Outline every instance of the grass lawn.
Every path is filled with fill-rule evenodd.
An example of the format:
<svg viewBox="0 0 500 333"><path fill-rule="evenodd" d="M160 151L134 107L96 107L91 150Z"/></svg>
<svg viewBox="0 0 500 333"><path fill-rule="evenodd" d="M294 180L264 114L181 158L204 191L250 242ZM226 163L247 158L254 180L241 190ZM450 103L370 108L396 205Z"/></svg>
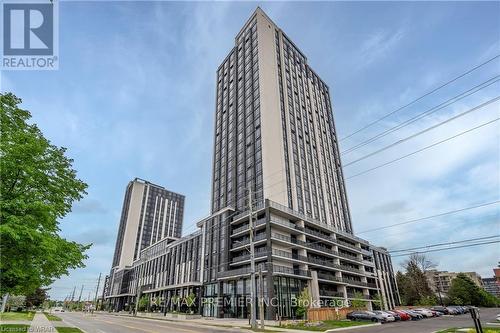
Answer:
<svg viewBox="0 0 500 333"><path fill-rule="evenodd" d="M51 314L46 312L44 312L44 314L50 322L51 321L62 321L62 319L57 316Z"/></svg>
<svg viewBox="0 0 500 333"><path fill-rule="evenodd" d="M337 321L335 320L326 320L328 321L323 321L321 325L315 326L311 326L305 325L308 323L304 323L291 324L280 326L287 329L294 329L314 331L323 331L331 329L348 327L364 325L373 323L369 322L359 322L344 320Z"/></svg>
<svg viewBox="0 0 500 333"><path fill-rule="evenodd" d="M30 321L34 318L35 312L5 312L0 314L0 320L5 321L22 321L22 320L26 321Z"/></svg>
<svg viewBox="0 0 500 333"><path fill-rule="evenodd" d="M29 325L13 324L1 324L0 327L0 332L27 332L29 327L31 327Z"/></svg>
<svg viewBox="0 0 500 333"><path fill-rule="evenodd" d="M56 327L57 332L62 333L84 333L81 330L75 327Z"/></svg>
<svg viewBox="0 0 500 333"><path fill-rule="evenodd" d="M473 328L469 328L468 330L464 330L464 328L452 328L444 330L437 332L438 333L476 333L476 330ZM483 327L483 332L486 333L496 333L500 332L500 327Z"/></svg>

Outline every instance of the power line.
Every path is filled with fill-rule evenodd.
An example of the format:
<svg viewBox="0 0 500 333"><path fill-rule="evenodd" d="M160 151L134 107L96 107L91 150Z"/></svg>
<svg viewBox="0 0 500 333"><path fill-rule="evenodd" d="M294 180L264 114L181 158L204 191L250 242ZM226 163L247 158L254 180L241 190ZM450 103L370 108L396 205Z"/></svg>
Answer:
<svg viewBox="0 0 500 333"><path fill-rule="evenodd" d="M499 200L494 201L480 204L473 206L445 212L425 217L410 220L394 224L376 228L364 230L365 231L358 232L358 235L364 233L372 232L374 231L391 228L397 226L408 224L433 218L447 215L469 210L483 207L495 204L500 203L500 200Z"/></svg>
<svg viewBox="0 0 500 333"><path fill-rule="evenodd" d="M473 131L488 125L500 120L500 117L492 120L457 134L440 141L439 141L408 154L402 156L374 167L368 169L348 177L346 177L346 180L354 178L385 166L389 165L393 163L421 152L436 146Z"/></svg>
<svg viewBox="0 0 500 333"><path fill-rule="evenodd" d="M489 244L500 243L500 239L495 241L481 242L472 244L462 245L440 249L434 249L423 251L408 253L404 254L400 254L392 256L393 257L397 257L406 256L414 254L422 254L431 252L435 252L448 250L455 249L471 247L476 246Z"/></svg>
<svg viewBox="0 0 500 333"><path fill-rule="evenodd" d="M384 232L383 237L386 238L393 238L404 234L407 235L409 231L401 230L390 230L392 231L388 231ZM440 226L444 226L451 223L461 223L464 221L458 221L450 219L448 219L440 222ZM492 214L487 214L481 215L481 219L497 218L498 214L497 212L493 212ZM420 232L420 234L424 234L429 230L425 229ZM375 236L371 236L371 237L367 235L367 240L371 239L373 240ZM434 231L430 230L431 233ZM470 220L469 223L471 222Z"/></svg>
<svg viewBox="0 0 500 333"><path fill-rule="evenodd" d="M429 245L411 248L398 250L392 250L388 251L391 253L400 252L406 252L421 249L435 247L441 246L458 244L463 243L467 243L473 241L483 240L488 239L500 237L500 235L493 235L495 236L491 236L476 238L469 239L458 241L448 242L444 243L440 243Z"/></svg>
<svg viewBox="0 0 500 333"><path fill-rule="evenodd" d="M350 153L389 134L407 126L421 119L447 107L477 92L488 87L493 84L499 81L500 74L474 87L451 98L446 101L439 104L433 107L422 113L420 113L411 118L408 119L368 139L345 150L340 153L345 155Z"/></svg>
<svg viewBox="0 0 500 333"><path fill-rule="evenodd" d="M485 65L500 57L500 55L496 55L488 60L476 66L462 74L450 80L408 103L389 113L371 122L348 135L340 139L339 141L342 141L353 136L362 131L376 124L394 114L417 102L439 90L454 82L476 70Z"/></svg>
<svg viewBox="0 0 500 333"><path fill-rule="evenodd" d="M471 112L476 111L500 99L500 95L487 101L477 106L467 110L452 117L444 121L434 125L400 140L386 146L373 152L363 156L344 165L344 168L361 161L384 151L407 141L425 133L443 125L461 117L466 115Z"/></svg>

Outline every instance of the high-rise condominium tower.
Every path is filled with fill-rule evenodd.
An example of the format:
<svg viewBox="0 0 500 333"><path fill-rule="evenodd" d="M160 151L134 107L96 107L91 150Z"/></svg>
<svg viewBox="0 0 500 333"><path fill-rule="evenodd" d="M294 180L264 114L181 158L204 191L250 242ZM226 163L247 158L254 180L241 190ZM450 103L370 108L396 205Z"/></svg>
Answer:
<svg viewBox="0 0 500 333"><path fill-rule="evenodd" d="M133 261L136 260L141 250L165 238L169 238L173 241L181 237L184 205L184 196L167 190L163 187L136 178L127 185L124 199L112 267L124 268L132 265Z"/></svg>
<svg viewBox="0 0 500 333"><path fill-rule="evenodd" d="M213 212L229 206L239 210L246 210L248 191L251 186L257 200L269 199L339 230L352 233L352 228L341 165L332 111L330 92L328 87L307 63L307 58L281 30L258 8L255 13L236 37L234 47L217 70L217 88L214 153L212 208Z"/></svg>
<svg viewBox="0 0 500 333"><path fill-rule="evenodd" d="M217 70L212 196L211 214L196 224L201 229L174 242L156 236L163 224L156 222L144 232L147 242L127 255L134 266L117 271L112 277L107 300L116 311L130 307L142 295L166 301L158 306L162 312L178 311L174 301L195 293L197 312L205 316L247 318L252 304L252 291L260 290L267 301L263 311L266 319L297 318L294 300L306 288L316 304L336 300L364 300L370 307L380 295L385 309L392 308L400 303L390 257L385 249L376 247L353 234L333 119L329 88L309 66L306 57L259 7L236 36L235 45ZM165 208L161 200L153 198L151 213ZM252 288L252 274L259 271L263 279ZM254 247L254 271L248 250ZM117 245L128 234L120 229ZM137 231L131 238L143 239ZM137 229L137 222L132 222L133 230ZM118 249L115 257L121 257Z"/></svg>

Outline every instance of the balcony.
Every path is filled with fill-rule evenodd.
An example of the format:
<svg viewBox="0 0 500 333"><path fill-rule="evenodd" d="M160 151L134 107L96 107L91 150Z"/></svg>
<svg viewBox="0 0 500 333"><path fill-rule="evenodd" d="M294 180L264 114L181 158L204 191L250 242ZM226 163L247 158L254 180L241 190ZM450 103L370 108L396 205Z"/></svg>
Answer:
<svg viewBox="0 0 500 333"><path fill-rule="evenodd" d="M273 275L275 274L296 275L296 276L309 277L311 276L310 271L307 271L298 269L294 269L290 267L281 266L277 265L273 265Z"/></svg>
<svg viewBox="0 0 500 333"><path fill-rule="evenodd" d="M362 295L362 297L361 298L357 297L360 296L353 293L347 293L347 297L353 299L364 299L368 300L372 299L372 296L370 295Z"/></svg>
<svg viewBox="0 0 500 333"><path fill-rule="evenodd" d="M346 253L342 253L335 251L330 248L317 244L310 242L306 242L282 235L276 233L272 233L271 237L276 239L301 246L307 248L316 250L321 251L325 253L341 257L346 259L353 260L359 262L358 256L348 254Z"/></svg>
<svg viewBox="0 0 500 333"><path fill-rule="evenodd" d="M357 245L353 245L350 243L340 239L337 239L336 242L341 245L359 252L361 252L361 248L356 246Z"/></svg>
<svg viewBox="0 0 500 333"><path fill-rule="evenodd" d="M251 272L251 268L249 267L245 267L243 268L225 271L223 272L218 272L217 277L219 278L223 278L232 276L249 275Z"/></svg>
<svg viewBox="0 0 500 333"><path fill-rule="evenodd" d="M231 236L235 236L234 235L246 230L247 232L249 229L249 225L248 223L232 230L232 232ZM265 218L263 218L258 220L254 223L254 227L256 227L267 224Z"/></svg>
<svg viewBox="0 0 500 333"><path fill-rule="evenodd" d="M320 296L326 296L333 297L344 298L344 294L342 292L327 290L320 290Z"/></svg>
<svg viewBox="0 0 500 333"><path fill-rule="evenodd" d="M250 240L251 239L247 238L242 241L234 242L233 244L233 248L232 246L231 251L238 249L236 248L240 248L243 246L250 244ZM261 233L256 236L253 241L255 243L262 240L266 239L266 233Z"/></svg>
<svg viewBox="0 0 500 333"><path fill-rule="evenodd" d="M335 276L331 274L326 273L318 272L318 279L326 280L331 281L343 283L342 278Z"/></svg>
<svg viewBox="0 0 500 333"><path fill-rule="evenodd" d="M237 269L236 269L220 272L217 273L217 277L218 279L245 275L250 275L251 273L251 267L245 267ZM258 272L260 267L262 272L266 272L268 267L264 264L258 264L260 265L255 265L255 271Z"/></svg>
<svg viewBox="0 0 500 333"><path fill-rule="evenodd" d="M376 284L364 282L352 279L344 278L343 277L343 282L348 283L346 284L361 286L371 288L377 288L376 285Z"/></svg>
<svg viewBox="0 0 500 333"><path fill-rule="evenodd" d="M245 211L233 217L233 219L231 223L233 223L243 218L244 218L248 217L249 213L248 211ZM254 213L255 213L265 208L264 202L260 202L254 206Z"/></svg>
<svg viewBox="0 0 500 333"><path fill-rule="evenodd" d="M364 244L368 244L368 242L358 237L346 232L339 230L336 228L331 226L309 217L303 214L293 210L288 207L272 201L268 199L269 207L271 207L284 212L290 215L297 217L297 218L317 226L339 234L343 236Z"/></svg>
<svg viewBox="0 0 500 333"><path fill-rule="evenodd" d="M243 261L250 260L250 255L249 253L247 254L235 257L232 259L232 263L242 262ZM265 250L255 251L254 258L255 256L255 259L267 256L267 255L269 252L266 248Z"/></svg>

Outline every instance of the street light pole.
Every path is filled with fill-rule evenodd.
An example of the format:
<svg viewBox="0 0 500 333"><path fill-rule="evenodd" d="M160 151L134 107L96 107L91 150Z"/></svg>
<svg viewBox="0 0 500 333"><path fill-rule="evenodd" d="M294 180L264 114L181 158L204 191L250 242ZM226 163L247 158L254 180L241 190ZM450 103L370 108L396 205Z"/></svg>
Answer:
<svg viewBox="0 0 500 333"><path fill-rule="evenodd" d="M251 183L248 184L249 194L249 227L250 235L249 239L250 243L250 251L251 273L251 325L252 329L257 329L255 298L256 295L255 290L255 286L256 282L255 277L255 256L253 238L254 229L253 226L253 210L252 191L252 187Z"/></svg>

